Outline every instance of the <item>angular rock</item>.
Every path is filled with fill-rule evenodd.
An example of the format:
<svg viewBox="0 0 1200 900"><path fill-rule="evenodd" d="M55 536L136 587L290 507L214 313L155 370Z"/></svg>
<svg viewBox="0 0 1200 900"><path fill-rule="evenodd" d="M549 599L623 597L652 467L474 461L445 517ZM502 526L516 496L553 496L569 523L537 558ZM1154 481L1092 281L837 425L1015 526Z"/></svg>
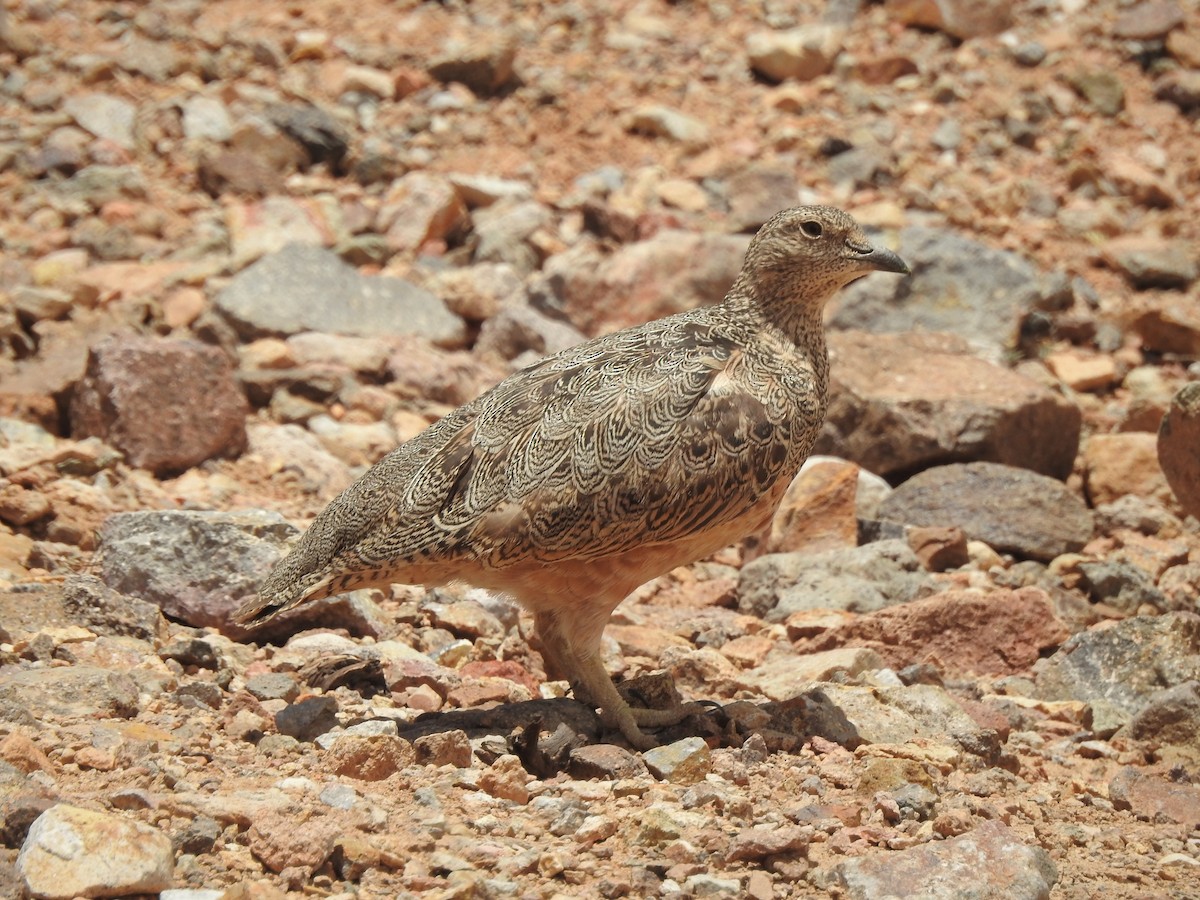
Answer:
<svg viewBox="0 0 1200 900"><path fill-rule="evenodd" d="M138 713L138 686L128 674L92 666L76 665L72 666L16 671L0 679L0 708L10 705L47 716L88 718L101 716L132 717Z"/></svg>
<svg viewBox="0 0 1200 900"><path fill-rule="evenodd" d="M1193 357L1200 356L1200 306L1190 297L1167 294L1151 295L1146 297L1144 308L1132 319L1131 328L1141 339L1144 348L1162 353Z"/></svg>
<svg viewBox="0 0 1200 900"><path fill-rule="evenodd" d="M1190 681L1153 693L1120 733L1134 740L1152 741L1156 744L1189 747L1195 752L1200 752L1200 682Z"/></svg>
<svg viewBox="0 0 1200 900"><path fill-rule="evenodd" d="M218 348L192 341L114 335L92 346L83 380L76 387L69 406L74 437L98 436L124 453L129 463L163 475L178 473L211 458L239 454L246 445L245 418L249 408L227 357Z"/></svg>
<svg viewBox="0 0 1200 900"><path fill-rule="evenodd" d="M1159 690L1200 679L1200 615L1189 612L1173 612L1162 616L1130 618L1105 628L1094 629L1074 635L1058 651L1035 666L1037 696L1047 700L1074 700L1089 703L1092 709L1092 730L1102 737L1133 720Z"/></svg>
<svg viewBox="0 0 1200 900"><path fill-rule="evenodd" d="M769 553L789 552L802 550L813 553L857 546L858 523L856 515L860 470L857 465L840 460L825 458L817 461L808 460L788 488L771 524L767 547Z"/></svg>
<svg viewBox="0 0 1200 900"><path fill-rule="evenodd" d="M399 278L361 275L331 252L319 247L290 244L237 274L218 294L214 304L244 339L289 335L310 331L363 336L416 335L446 346L456 346L464 340L464 324L436 296Z"/></svg>
<svg viewBox="0 0 1200 900"><path fill-rule="evenodd" d="M153 643L166 639L168 627L159 608L155 605L111 590L98 578L92 575L73 574L67 576L62 585L63 599L63 611L74 621L78 621L96 633L130 637Z"/></svg>
<svg viewBox="0 0 1200 900"><path fill-rule="evenodd" d="M520 273L528 273L538 269L542 254L530 243L535 234L550 221L549 212L545 206L533 200L519 201L500 201L476 212L472 222L475 241L474 259L478 262L506 263Z"/></svg>
<svg viewBox="0 0 1200 900"><path fill-rule="evenodd" d="M268 812L255 815L246 835L251 853L271 871L280 872L287 868L306 867L311 871L321 867L333 852L338 831L337 824L327 816L315 816L305 821L297 821L295 816L284 813Z"/></svg>
<svg viewBox="0 0 1200 900"><path fill-rule="evenodd" d="M704 739L699 737L689 737L664 746L657 747L643 752L642 757L650 773L661 780L679 784L693 784L704 779L711 769L712 763L710 750Z"/></svg>
<svg viewBox="0 0 1200 900"><path fill-rule="evenodd" d="M278 103L267 111L267 118L302 147L306 153L310 164L328 163L331 169L336 173L340 171L343 160L349 149L349 138L345 130L332 114L314 105L306 103Z"/></svg>
<svg viewBox="0 0 1200 900"><path fill-rule="evenodd" d="M986 674L1000 676L1029 672L1044 652L1055 648L1070 636L1068 629L1056 618L1050 597L1041 589L1029 587L1016 590L997 589L985 594L963 590L953 590L870 613L834 625L811 637L799 639L795 645L797 652L829 651L833 647L866 647L877 653L881 664L897 670L910 665L932 663L946 676L961 677Z"/></svg>
<svg viewBox="0 0 1200 900"><path fill-rule="evenodd" d="M955 232L925 227L906 227L899 232L896 250L914 271L908 278L887 280L869 276L850 286L840 295L830 324L839 329L857 329L878 333L906 331L948 332L959 335L998 361L1006 351L1018 345L1020 321L1029 310L1061 304L1062 282L1035 268L1028 259L1013 252L997 249Z"/></svg>
<svg viewBox="0 0 1200 900"><path fill-rule="evenodd" d="M1178 502L1188 514L1200 519L1200 382L1191 382L1180 389L1175 395L1159 427L1156 448L1159 465Z"/></svg>
<svg viewBox="0 0 1200 900"><path fill-rule="evenodd" d="M1183 11L1174 0L1144 0L1137 3L1119 15L1112 24L1112 35L1122 40L1145 41L1162 40L1173 30L1185 22Z"/></svg>
<svg viewBox="0 0 1200 900"><path fill-rule="evenodd" d="M746 39L746 48L751 70L770 81L779 82L790 78L802 81L809 81L830 71L844 41L846 30L843 26L823 23L811 23L785 31L754 32Z"/></svg>
<svg viewBox="0 0 1200 900"><path fill-rule="evenodd" d="M886 7L889 13L905 24L942 31L962 41L975 37L997 34L1009 28L1012 22L1012 6L1002 0L984 0L980 3L969 0L887 0Z"/></svg>
<svg viewBox="0 0 1200 900"><path fill-rule="evenodd" d="M468 216L466 206L453 184L443 178L421 171L406 173L393 184L378 214L378 226L385 231L388 245L393 251L406 252L418 251L429 242L444 242L465 226Z"/></svg>
<svg viewBox="0 0 1200 900"><path fill-rule="evenodd" d="M642 757L616 745L608 744L589 744L570 750L568 770L573 778L584 780L598 779L613 780L628 778L637 778L647 774L647 767Z"/></svg>
<svg viewBox="0 0 1200 900"><path fill-rule="evenodd" d="M514 35L487 29L480 30L463 38L450 41L428 68L429 75L441 82L460 82L480 97L492 95L513 84L516 78L514 67L518 42Z"/></svg>
<svg viewBox="0 0 1200 900"><path fill-rule="evenodd" d="M297 532L279 514L259 509L229 513L206 511L129 512L112 515L102 527L99 544L102 580L112 589L158 605L165 614L197 627L210 626L243 634L232 623L232 612L253 592Z"/></svg>
<svg viewBox="0 0 1200 900"><path fill-rule="evenodd" d="M901 540L876 541L856 548L812 554L804 552L768 554L744 566L741 571L738 586L738 610L779 623L798 610L823 609L842 609L853 612L870 612L893 604L911 601L928 589L930 581L912 550Z"/></svg>
<svg viewBox="0 0 1200 900"><path fill-rule="evenodd" d="M97 137L108 140L125 149L133 149L135 144L133 129L137 108L126 100L108 94L96 93L81 93L64 100L63 111L73 119L79 126Z"/></svg>
<svg viewBox="0 0 1200 900"><path fill-rule="evenodd" d="M983 541L997 551L1012 553L1023 558L1048 561L1059 555L1080 550L1092 536L1094 525L1092 513L1078 496L1059 481L1028 470L987 462L952 464L927 470L902 483L882 502L878 514L882 520L922 526L958 526L971 538Z"/></svg>
<svg viewBox="0 0 1200 900"><path fill-rule="evenodd" d="M840 676L854 677L864 672L882 669L886 665L883 658L872 650L860 648L839 648L795 656L777 654L749 670L735 681L736 688L753 690L776 702L787 702L805 693L814 682L826 682Z"/></svg>
<svg viewBox="0 0 1200 900"><path fill-rule="evenodd" d="M1058 872L1051 858L1041 847L1025 844L1002 821L992 820L949 840L928 843L902 850L847 860L834 867L831 880L852 900L875 900L882 897L919 897L928 900L1047 900L1058 879Z"/></svg>
<svg viewBox="0 0 1200 900"><path fill-rule="evenodd" d="M770 857L779 857L784 856L789 859L806 856L811 838L810 830L801 826L793 825L786 825L781 827L755 826L740 831L732 840L726 858L731 861L760 861Z"/></svg>
<svg viewBox="0 0 1200 900"><path fill-rule="evenodd" d="M720 302L738 275L749 239L741 235L703 234L665 230L646 240L623 246L608 258L593 251L570 251L548 260L546 268L562 308L572 324L588 335L600 334L700 306Z"/></svg>
<svg viewBox="0 0 1200 900"><path fill-rule="evenodd" d="M16 862L17 870L31 896L40 900L69 900L76 897L109 897L158 893L172 885L174 870L174 853L170 838L157 829L123 817L58 803L39 816L30 829Z"/></svg>
<svg viewBox="0 0 1200 900"><path fill-rule="evenodd" d="M1093 506L1114 502L1124 495L1131 494L1155 500L1169 507L1173 494L1158 460L1156 435L1144 431L1110 434L1094 434L1088 440L1083 450L1084 488L1088 498Z"/></svg>
<svg viewBox="0 0 1200 900"><path fill-rule="evenodd" d="M987 744L996 742L994 732L989 739L958 702L941 687L926 685L878 688L830 683L811 687L788 705L803 710L803 729L808 734L823 737L851 749L864 744L902 744L920 740L943 747L938 755L955 757L959 747L978 753Z"/></svg>
<svg viewBox="0 0 1200 900"><path fill-rule="evenodd" d="M1116 809L1132 811L1136 816L1154 823L1171 822L1195 828L1200 824L1200 786L1187 783L1172 782L1154 775L1146 774L1131 766L1126 766L1119 771L1108 785L1109 794Z"/></svg>
<svg viewBox="0 0 1200 900"><path fill-rule="evenodd" d="M846 332L830 334L831 398L828 414L814 452L842 456L881 476L893 477L944 463L980 460L1018 466L1055 477L1069 475L1078 447L1082 416L1077 406L1031 379L968 354L965 344L950 336L912 333L888 335Z"/></svg>
<svg viewBox="0 0 1200 900"><path fill-rule="evenodd" d="M230 140L233 135L232 120L225 104L217 97L193 96L184 101L182 105L182 126L186 138L222 142Z"/></svg>
<svg viewBox="0 0 1200 900"><path fill-rule="evenodd" d="M708 127L700 120L669 107L658 105L644 105L631 112L628 126L631 131L655 137L661 137L685 144L699 145L707 143L709 136Z"/></svg>
<svg viewBox="0 0 1200 900"><path fill-rule="evenodd" d="M1200 276L1200 266L1194 245L1187 241L1137 235L1130 235L1104 242L1104 256L1111 266L1122 273L1136 289L1167 288L1185 289Z"/></svg>

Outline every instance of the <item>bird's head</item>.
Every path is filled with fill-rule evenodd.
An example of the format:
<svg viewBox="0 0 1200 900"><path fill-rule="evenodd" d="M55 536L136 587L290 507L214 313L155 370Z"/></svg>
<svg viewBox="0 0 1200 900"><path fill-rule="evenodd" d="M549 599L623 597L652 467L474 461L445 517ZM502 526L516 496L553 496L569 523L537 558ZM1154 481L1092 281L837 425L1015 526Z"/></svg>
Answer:
<svg viewBox="0 0 1200 900"><path fill-rule="evenodd" d="M750 243L739 282L760 300L772 300L812 307L815 313L843 286L874 271L908 274L910 269L894 252L871 242L854 219L839 209L823 206L801 206L782 211L765 223Z"/></svg>

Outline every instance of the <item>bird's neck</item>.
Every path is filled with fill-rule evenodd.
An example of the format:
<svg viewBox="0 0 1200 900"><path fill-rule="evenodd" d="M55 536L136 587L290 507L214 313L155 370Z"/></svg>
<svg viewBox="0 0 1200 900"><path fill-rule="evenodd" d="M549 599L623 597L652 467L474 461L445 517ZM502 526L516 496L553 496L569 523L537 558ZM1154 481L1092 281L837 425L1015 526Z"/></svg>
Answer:
<svg viewBox="0 0 1200 900"><path fill-rule="evenodd" d="M805 355L813 357L816 363L827 358L823 312L828 296L814 297L812 285L772 285L770 291L763 291L752 284L739 278L729 293L726 303L748 316L762 327L780 335Z"/></svg>

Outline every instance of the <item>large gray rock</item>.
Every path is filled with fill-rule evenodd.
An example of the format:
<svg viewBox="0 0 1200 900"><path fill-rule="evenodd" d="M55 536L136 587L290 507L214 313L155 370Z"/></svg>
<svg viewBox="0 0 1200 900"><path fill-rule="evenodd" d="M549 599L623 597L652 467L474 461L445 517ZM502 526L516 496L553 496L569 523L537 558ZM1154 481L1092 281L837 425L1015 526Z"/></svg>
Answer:
<svg viewBox="0 0 1200 900"><path fill-rule="evenodd" d="M921 526L959 526L969 537L983 541L995 549L1025 558L1048 561L1064 553L1080 550L1093 534L1093 516L1081 498L1059 481L1027 470L988 462L945 465L925 471L904 482L883 500L878 513L881 520Z"/></svg>
<svg viewBox="0 0 1200 900"><path fill-rule="evenodd" d="M915 554L903 540L877 541L860 547L814 554L801 551L765 555L744 566L740 574L738 588L738 607L740 611L776 622L782 621L794 612L815 609L837 609L862 613L871 612L894 604L907 602L932 591L930 579Z"/></svg>
<svg viewBox="0 0 1200 900"><path fill-rule="evenodd" d="M229 360L220 349L196 342L116 334L92 346L83 380L77 385L70 403L71 430L75 437L97 436L123 452L129 463L165 475L181 472L210 458L238 454L246 444L245 417L249 406L236 380Z"/></svg>
<svg viewBox="0 0 1200 900"><path fill-rule="evenodd" d="M971 355L964 341L951 335L909 333L881 335L855 331L829 334L832 373L830 407L815 452L842 456L882 476L896 476L943 463L978 460L1006 463L1063 479L1070 473L1078 449L1082 416L1077 406L1032 379Z"/></svg>
<svg viewBox="0 0 1200 900"><path fill-rule="evenodd" d="M998 360L1005 350L1016 346L1021 317L1034 307L1056 306L1065 289L1062 281L1038 270L1027 259L1009 251L997 249L950 231L923 227L911 227L901 230L897 252L912 268L912 276L901 279L864 278L841 294L831 323L834 328L854 328L878 333L914 330L955 333Z"/></svg>
<svg viewBox="0 0 1200 900"><path fill-rule="evenodd" d="M449 311L438 297L399 278L362 275L326 248L291 243L240 272L216 297L215 305L244 339L272 336L285 336L307 331L363 336L418 335L444 346L459 346L466 339L464 322Z"/></svg>
<svg viewBox="0 0 1200 900"><path fill-rule="evenodd" d="M163 511L119 513L108 518L101 529L98 548L101 560L101 578L112 589L154 603L167 615L193 625L229 629L233 612L255 590L297 531L278 514L260 509L230 513L209 511Z"/></svg>
<svg viewBox="0 0 1200 900"><path fill-rule="evenodd" d="M1037 694L1043 699L1084 701L1092 706L1092 728L1097 734L1106 735L1129 723L1164 689L1200 679L1200 615L1189 612L1175 612L1163 616L1130 618L1109 627L1080 633L1072 637L1054 654L1035 665Z"/></svg>
<svg viewBox="0 0 1200 900"><path fill-rule="evenodd" d="M1001 821L992 819L957 837L939 842L932 842L897 851L847 860L833 868L831 881L851 900L876 900L883 897L919 897L923 900L1046 900L1058 879L1057 869L1049 856L1042 848L1025 844Z"/></svg>

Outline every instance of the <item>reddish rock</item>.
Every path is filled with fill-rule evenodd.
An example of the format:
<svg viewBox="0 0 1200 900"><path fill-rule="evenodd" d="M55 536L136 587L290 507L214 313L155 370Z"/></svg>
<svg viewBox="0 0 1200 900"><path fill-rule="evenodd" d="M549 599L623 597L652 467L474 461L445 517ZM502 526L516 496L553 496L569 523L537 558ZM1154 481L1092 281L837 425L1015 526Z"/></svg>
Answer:
<svg viewBox="0 0 1200 900"><path fill-rule="evenodd" d="M945 571L966 565L969 561L966 533L960 527L919 526L909 528L906 535L909 545L927 570L938 572Z"/></svg>
<svg viewBox="0 0 1200 900"><path fill-rule="evenodd" d="M345 735L336 739L322 757L323 767L335 775L369 781L377 781L387 778L406 766L414 763L416 757L412 744L402 738L386 735Z"/></svg>
<svg viewBox="0 0 1200 900"><path fill-rule="evenodd" d="M1077 406L1031 379L971 355L964 340L941 334L872 334L848 331L831 333L829 342L832 366L830 411L815 451L844 457L879 475L888 476L955 461L991 461L1020 467L1061 479L1070 473L1077 450L1082 417Z"/></svg>
<svg viewBox="0 0 1200 900"><path fill-rule="evenodd" d="M648 774L647 768L641 757L619 746L610 744L593 744L578 747L570 751L568 770L572 777L581 780L601 779L610 780L642 777Z"/></svg>
<svg viewBox="0 0 1200 900"><path fill-rule="evenodd" d="M1157 438L1155 434L1140 432L1093 435L1088 441L1083 453L1085 491L1092 506L1112 502L1127 494L1169 503L1173 495L1158 461Z"/></svg>
<svg viewBox="0 0 1200 900"><path fill-rule="evenodd" d="M1146 298L1131 324L1132 329L1140 338L1145 349L1165 353L1177 354L1188 357L1200 356L1200 305L1193 298L1163 294Z"/></svg>
<svg viewBox="0 0 1200 900"><path fill-rule="evenodd" d="M914 663L932 662L945 674L1005 675L1028 672L1044 650L1056 647L1070 635L1065 626L1055 616L1049 596L1039 588L1028 587L1015 590L997 590L986 595L964 590L952 590L927 598L888 608L835 625L817 635L796 641L797 650L805 654L840 647L863 647L873 649L890 667L898 669Z"/></svg>
<svg viewBox="0 0 1200 900"><path fill-rule="evenodd" d="M1178 391L1160 425L1156 444L1159 466L1180 504L1190 514L1200 519L1200 382L1191 382Z"/></svg>
<svg viewBox="0 0 1200 900"><path fill-rule="evenodd" d="M1012 23L1012 5L998 0L894 0L888 0L886 7L889 13L898 20L908 25L939 30L961 40L999 33L1007 29Z"/></svg>
<svg viewBox="0 0 1200 900"><path fill-rule="evenodd" d="M303 867L314 870L323 865L333 851L338 831L338 824L325 816L316 816L303 821L294 815L266 812L255 818L247 833L248 842L251 853L272 871L279 872L286 868Z"/></svg>
<svg viewBox="0 0 1200 900"><path fill-rule="evenodd" d="M412 742L418 764L433 766L452 765L459 768L470 768L473 758L473 752L467 733L459 729L446 732L434 732L416 739Z"/></svg>
<svg viewBox="0 0 1200 900"><path fill-rule="evenodd" d="M1109 795L1117 810L1130 810L1137 816L1153 822L1167 821L1194 827L1200 825L1200 786L1187 783L1169 781L1159 776L1144 773L1128 765L1120 771L1109 784Z"/></svg>
<svg viewBox="0 0 1200 900"><path fill-rule="evenodd" d="M1057 870L1049 855L1040 847L1025 844L1001 821L992 819L961 835L938 842L932 842L893 852L850 859L833 868L833 884L842 887L842 896L857 900L888 896L929 897L1032 898L1046 898L1058 880Z"/></svg>
<svg viewBox="0 0 1200 900"><path fill-rule="evenodd" d="M415 251L432 242L444 242L467 223L467 208L455 188L448 180L420 171L413 171L404 176L394 184L379 214L379 226L386 234L388 246L395 251Z"/></svg>
<svg viewBox="0 0 1200 900"><path fill-rule="evenodd" d="M786 552L800 550L816 552L857 546L857 529L856 506L859 466L839 460L827 460L806 466L791 483L772 522L767 552Z"/></svg>
<svg viewBox="0 0 1200 900"><path fill-rule="evenodd" d="M219 349L196 342L113 335L92 348L83 380L77 385L69 407L73 436L98 436L124 453L130 464L164 475L180 472L216 456L238 454L246 445L245 417L249 409L227 358Z"/></svg>

